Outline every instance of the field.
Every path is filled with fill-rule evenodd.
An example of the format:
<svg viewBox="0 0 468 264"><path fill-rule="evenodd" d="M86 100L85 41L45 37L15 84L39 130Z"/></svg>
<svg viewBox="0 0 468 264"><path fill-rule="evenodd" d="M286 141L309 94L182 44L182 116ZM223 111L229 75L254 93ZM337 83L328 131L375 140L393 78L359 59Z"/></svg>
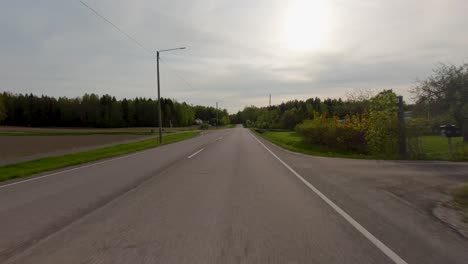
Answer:
<svg viewBox="0 0 468 264"><path fill-rule="evenodd" d="M25 162L8 165L0 167L0 181L8 180L31 175L47 171L75 165L102 159L126 154L142 150L159 146L156 140L152 139L148 139L146 140L123 144L119 144L107 147L76 153L53 157L49 157ZM164 137L163 144L168 144L198 136L198 132L183 132L181 133L173 133Z"/></svg>
<svg viewBox="0 0 468 264"><path fill-rule="evenodd" d="M2 150L0 152L0 165L13 162L16 160L21 161L26 159L30 160L31 159L54 155L71 151L74 152L95 147L102 146L114 143L119 143L146 138L148 136L136 135L62 135L60 136L0 136L0 146L2 146Z"/></svg>
<svg viewBox="0 0 468 264"><path fill-rule="evenodd" d="M114 128L110 129L94 128L42 128L20 127L0 126L0 166L54 156L69 154L119 144L127 143L144 140L150 138L156 138L158 134L158 129L149 127L137 128ZM164 128L165 135L196 129L196 127L187 127L183 128Z"/></svg>
<svg viewBox="0 0 468 264"><path fill-rule="evenodd" d="M362 158L369 159L373 159L374 157L365 155L361 155L354 153L339 151L328 148L324 146L306 144L296 132L292 131L290 132L266 132L260 135L264 138L286 149L310 155L330 157ZM433 160L451 160L448 150L447 138L440 136L423 136L421 140L422 149L425 155L424 159ZM459 149L462 143L462 138L453 138L454 150ZM457 160L468 160L468 157L458 157Z"/></svg>
<svg viewBox="0 0 468 264"><path fill-rule="evenodd" d="M142 127L120 128L47 128L25 127L4 126L0 126L0 136L35 136L68 135L94 135L98 134L107 135L119 135L123 134L138 135L151 135L158 132L158 127ZM199 128L196 126L192 126L188 127L163 128L163 132L167 133L185 131L196 130Z"/></svg>
<svg viewBox="0 0 468 264"><path fill-rule="evenodd" d="M447 138L440 136L425 136L421 138L422 149L428 159L433 159L446 160L450 159L448 148L448 142ZM452 138L452 143L455 150L462 144L462 140L461 136L456 138Z"/></svg>

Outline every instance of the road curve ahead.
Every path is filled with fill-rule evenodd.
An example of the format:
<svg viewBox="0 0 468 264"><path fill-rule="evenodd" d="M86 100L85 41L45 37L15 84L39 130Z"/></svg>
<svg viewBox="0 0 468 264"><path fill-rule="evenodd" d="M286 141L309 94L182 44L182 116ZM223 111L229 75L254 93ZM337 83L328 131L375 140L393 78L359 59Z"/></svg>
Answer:
<svg viewBox="0 0 468 264"><path fill-rule="evenodd" d="M331 167L310 157L303 157L312 168L304 171L303 166L296 170L297 157L253 136L247 129L237 128L211 132L199 137L167 146L25 182L0 186L0 262L9 263L274 263L466 263L468 243L449 228L426 217L405 204L377 194L368 193L371 201L362 198L364 191L344 193L338 186L344 183L331 172L337 186L319 179L320 171L331 171Z"/></svg>

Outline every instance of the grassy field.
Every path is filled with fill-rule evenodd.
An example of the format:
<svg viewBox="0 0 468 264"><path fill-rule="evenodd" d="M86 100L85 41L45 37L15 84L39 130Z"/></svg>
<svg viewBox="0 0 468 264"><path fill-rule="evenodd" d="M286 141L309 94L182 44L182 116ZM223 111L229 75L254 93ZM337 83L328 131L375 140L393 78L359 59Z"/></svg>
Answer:
<svg viewBox="0 0 468 264"><path fill-rule="evenodd" d="M450 160L451 158L449 154L448 147L448 142L447 138L440 136L425 136L421 138L422 149L427 159L434 160ZM455 150L459 149L462 143L462 139L461 136L456 138L452 138L452 143Z"/></svg>
<svg viewBox="0 0 468 264"><path fill-rule="evenodd" d="M121 144L109 147L88 151L56 157L52 157L4 166L0 168L0 181L3 181L31 175L43 172L80 164L130 153L156 147L159 145L155 139L151 139L143 141L125 144ZM163 144L168 144L194 137L200 133L196 132L185 132L183 133L177 133L166 135L163 139Z"/></svg>
<svg viewBox="0 0 468 264"><path fill-rule="evenodd" d="M302 139L296 132L293 131L289 132L266 132L258 135L274 143L279 146L292 151L315 156L334 157L354 158L365 159L372 159L372 156L362 155L358 154L349 152L337 151L323 146L307 144Z"/></svg>
<svg viewBox="0 0 468 264"><path fill-rule="evenodd" d="M315 156L334 157L356 158L363 159L375 159L372 156L340 151L331 149L324 146L306 144L296 132L293 131L289 132L267 132L258 135L284 148L292 151ZM453 159L449 156L447 138L440 136L425 136L421 138L422 149L425 154L425 159L432 160L451 160ZM453 138L454 149L459 149L462 143L462 138ZM458 155L457 160L468 160L468 157L459 157Z"/></svg>

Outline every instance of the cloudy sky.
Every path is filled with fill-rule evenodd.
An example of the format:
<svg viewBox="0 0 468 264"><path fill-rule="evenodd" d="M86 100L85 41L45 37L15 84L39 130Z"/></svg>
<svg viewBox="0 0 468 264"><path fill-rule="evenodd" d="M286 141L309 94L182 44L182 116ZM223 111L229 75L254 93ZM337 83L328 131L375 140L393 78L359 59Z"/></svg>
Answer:
<svg viewBox="0 0 468 264"><path fill-rule="evenodd" d="M367 88L378 89L391 88L406 96L416 79L424 78L438 62L460 64L468 60L468 1L464 0L257 0L185 0L83 0L151 50L187 46L186 50L162 54L161 74L162 96L194 104L214 105L217 100L222 107L234 112L248 105L267 105L270 92L274 104L291 99L303 99L317 96L322 98L343 96L354 89ZM75 0L18 0L0 2L0 90L18 93L30 93L74 97L85 93L112 94L119 98L143 96L155 98L156 94L156 62L154 54L149 54Z"/></svg>

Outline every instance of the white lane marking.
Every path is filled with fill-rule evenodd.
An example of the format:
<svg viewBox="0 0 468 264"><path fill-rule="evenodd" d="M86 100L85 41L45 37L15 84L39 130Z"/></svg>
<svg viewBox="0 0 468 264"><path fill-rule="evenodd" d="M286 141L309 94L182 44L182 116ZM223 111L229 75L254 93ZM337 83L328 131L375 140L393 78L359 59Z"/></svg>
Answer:
<svg viewBox="0 0 468 264"><path fill-rule="evenodd" d="M189 159L190 159L204 150L205 149L201 149L196 152L187 157Z"/></svg>
<svg viewBox="0 0 468 264"><path fill-rule="evenodd" d="M19 184L37 180L55 175L64 173L81 169L98 165L104 163L121 159L140 154L150 151L155 149L150 149L146 150L140 151L139 152L126 155L97 162L90 164L77 167L70 169L64 170L57 172L41 176L35 177L30 179L14 182L9 184L1 185L0 184L0 189L3 188Z"/></svg>
<svg viewBox="0 0 468 264"><path fill-rule="evenodd" d="M117 157L108 159L90 164L84 165L70 169L68 169L53 173L45 175L32 178L31 179L23 180L11 183L10 184L0 185L0 189L19 184L37 180L48 177L68 172L90 167L104 163L129 157L151 151L155 149L156 148L151 148L149 149L140 151L122 156Z"/></svg>
<svg viewBox="0 0 468 264"><path fill-rule="evenodd" d="M273 152L267 147L257 138L253 134L249 132L254 139L258 142L273 156L308 187L315 193L324 201L346 220L357 230L372 243L378 248L396 264L408 264L406 262L382 242L368 231L348 214L328 198L321 192L306 180L286 163L282 160Z"/></svg>

